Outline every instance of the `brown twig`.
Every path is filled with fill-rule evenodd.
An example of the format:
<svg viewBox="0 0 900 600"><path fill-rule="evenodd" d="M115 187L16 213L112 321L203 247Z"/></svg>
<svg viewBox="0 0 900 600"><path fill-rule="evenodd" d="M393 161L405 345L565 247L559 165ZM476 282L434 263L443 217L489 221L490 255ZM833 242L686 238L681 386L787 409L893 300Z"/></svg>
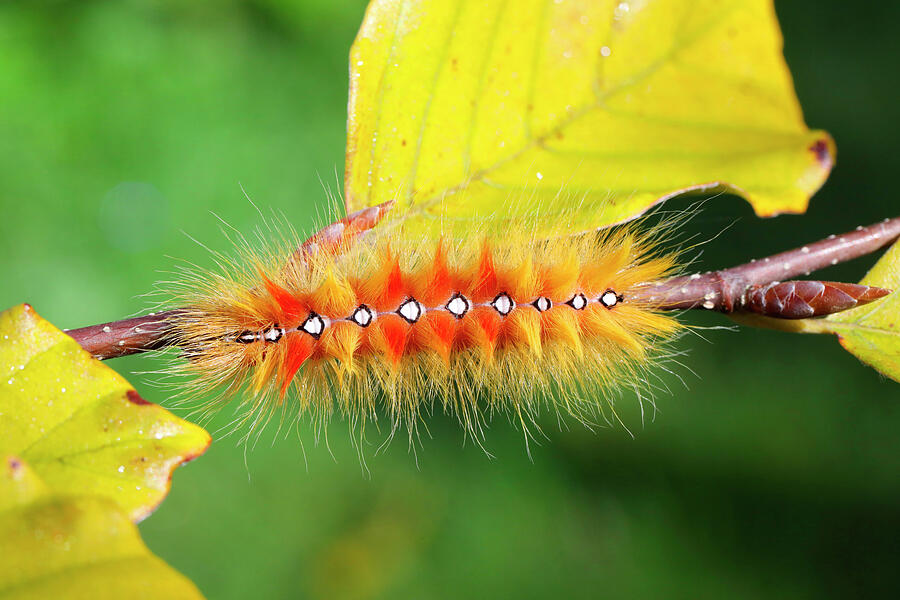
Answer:
<svg viewBox="0 0 900 600"><path fill-rule="evenodd" d="M632 294L629 300L646 303L663 310L678 310L700 308L725 312L750 311L785 318L797 318L834 312L884 296L889 291L863 286L825 282L776 282L869 254L890 243L900 237L900 216L838 236L830 236L824 240L729 269L679 277L648 285ZM98 359L114 358L169 346L168 319L178 311L166 311L140 317L72 330L67 333ZM389 208L389 204L375 209L365 209L341 221L343 226L329 225L305 242L299 252L306 252L320 243L337 243L338 239L358 235L376 223ZM351 226L358 216L366 227ZM808 305L813 312L803 307L802 303Z"/></svg>
<svg viewBox="0 0 900 600"><path fill-rule="evenodd" d="M728 269L678 277L648 285L631 295L631 300L651 304L660 310L674 310L700 308L728 313L742 310L749 305L749 295L761 286L779 282L872 253L900 237L900 216L866 227L858 227L855 231L840 235L833 235L823 240L781 253Z"/></svg>
<svg viewBox="0 0 900 600"><path fill-rule="evenodd" d="M115 358L161 348L169 345L167 339L168 321L178 311L171 310L148 314L144 316L101 324L68 331L66 333L76 340L83 348L99 359Z"/></svg>

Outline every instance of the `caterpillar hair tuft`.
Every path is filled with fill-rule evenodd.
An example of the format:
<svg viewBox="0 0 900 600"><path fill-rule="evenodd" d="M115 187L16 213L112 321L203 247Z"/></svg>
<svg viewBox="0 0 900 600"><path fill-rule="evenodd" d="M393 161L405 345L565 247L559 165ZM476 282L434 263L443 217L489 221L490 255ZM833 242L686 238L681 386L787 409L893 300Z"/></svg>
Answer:
<svg viewBox="0 0 900 600"><path fill-rule="evenodd" d="M180 307L170 323L172 340L184 353L172 369L187 377L188 396L207 396L210 389L222 390L218 401L203 407L209 411L231 401L238 402L240 419L255 430L279 412L283 417L307 417L322 425L335 413L342 415L362 431L382 413L388 417L391 435L404 426L412 436L423 414L437 408L454 414L470 435L481 440L485 422L496 413L508 414L527 431L543 404L589 424L611 407L611 395L621 388L648 389L648 372L666 344L683 326L632 294L643 286L674 274L678 257L658 250L659 230L643 233L634 225L576 235L559 235L540 240L521 231L474 234L465 240L423 238L405 233L401 227L370 228L378 221L370 215L339 222L338 235L299 244L293 235L283 235L279 247L261 249L241 239L235 260L219 256L217 271L189 268L166 292L173 306Z"/></svg>

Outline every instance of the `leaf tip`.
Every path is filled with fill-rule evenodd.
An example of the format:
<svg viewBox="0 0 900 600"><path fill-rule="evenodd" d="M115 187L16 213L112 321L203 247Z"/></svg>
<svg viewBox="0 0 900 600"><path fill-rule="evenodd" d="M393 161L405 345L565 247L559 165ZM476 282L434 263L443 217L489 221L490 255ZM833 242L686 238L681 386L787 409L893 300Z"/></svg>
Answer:
<svg viewBox="0 0 900 600"><path fill-rule="evenodd" d="M175 470L201 456L207 451L211 443L212 439L209 433L205 430L198 428L202 432L203 438L202 442L187 450L166 466L167 471L165 481L160 489L161 493L156 501L136 508L129 516L133 522L138 523L142 521L154 513L168 495L171 490L173 477Z"/></svg>

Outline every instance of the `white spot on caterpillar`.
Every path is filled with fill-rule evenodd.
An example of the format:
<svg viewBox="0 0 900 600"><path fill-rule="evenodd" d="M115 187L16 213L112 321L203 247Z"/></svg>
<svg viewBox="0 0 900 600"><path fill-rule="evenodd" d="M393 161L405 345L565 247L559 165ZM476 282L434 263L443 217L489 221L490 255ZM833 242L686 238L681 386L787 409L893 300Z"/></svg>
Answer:
<svg viewBox="0 0 900 600"><path fill-rule="evenodd" d="M360 305L353 313L351 316L351 320L361 327L366 327L373 321L373 315L371 310L365 305Z"/></svg>
<svg viewBox="0 0 900 600"><path fill-rule="evenodd" d="M446 309L458 319L463 317L467 313L470 308L470 303L467 298L458 293L449 300L445 307Z"/></svg>
<svg viewBox="0 0 900 600"><path fill-rule="evenodd" d="M107 333L111 332L111 328L108 326L104 326L102 329L103 332Z"/></svg>
<svg viewBox="0 0 900 600"><path fill-rule="evenodd" d="M607 308L611 308L615 306L618 302L618 298L616 293L611 290L607 290L600 298L600 302Z"/></svg>
<svg viewBox="0 0 900 600"><path fill-rule="evenodd" d="M784 263L783 265L783 269L786 271L790 269L790 264L788 263Z"/></svg>
<svg viewBox="0 0 900 600"><path fill-rule="evenodd" d="M801 252L805 254L808 254L810 251L808 247L806 246L805 246L801 248Z"/></svg>
<svg viewBox="0 0 900 600"><path fill-rule="evenodd" d="M536 309L540 312L546 311L550 309L552 305L552 303L549 298L543 296L536 299L533 304Z"/></svg>
<svg viewBox="0 0 900 600"><path fill-rule="evenodd" d="M835 265L839 262L837 258L833 258L835 259L832 259L830 264L833 265Z"/></svg>
<svg viewBox="0 0 900 600"><path fill-rule="evenodd" d="M713 309L715 305L712 301L707 300L701 305L704 309L708 309L709 310Z"/></svg>
<svg viewBox="0 0 900 600"><path fill-rule="evenodd" d="M587 305L587 300L583 294L579 293L574 296L568 303L571 307L577 310L583 310Z"/></svg>
<svg viewBox="0 0 900 600"><path fill-rule="evenodd" d="M411 298L401 304L397 311L400 316L410 323L415 323L421 317L422 311L422 307L415 299Z"/></svg>
<svg viewBox="0 0 900 600"><path fill-rule="evenodd" d="M311 312L310 314L301 326L301 330L315 338L317 338L321 335L325 328L325 323L321 316Z"/></svg>
<svg viewBox="0 0 900 600"><path fill-rule="evenodd" d="M694 275L693 273L690 277L691 280L696 280L700 278L701 276L700 274L696 273Z"/></svg>
<svg viewBox="0 0 900 600"><path fill-rule="evenodd" d="M514 301L505 293L501 293L491 302L491 306L500 314L504 316L508 315L512 311L515 306Z"/></svg>

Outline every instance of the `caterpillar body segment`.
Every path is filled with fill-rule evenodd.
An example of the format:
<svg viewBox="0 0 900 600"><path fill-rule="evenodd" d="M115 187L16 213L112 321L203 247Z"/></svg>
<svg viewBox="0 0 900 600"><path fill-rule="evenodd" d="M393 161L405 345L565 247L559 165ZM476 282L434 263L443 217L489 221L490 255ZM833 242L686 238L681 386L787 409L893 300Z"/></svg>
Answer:
<svg viewBox="0 0 900 600"><path fill-rule="evenodd" d="M192 272L175 290L173 302L180 307L172 326L174 341L190 358L176 368L188 375L197 394L217 387L226 390L222 401L237 400L253 424L263 423L275 408L323 422L337 411L359 424L387 412L393 429L405 424L412 432L421 414L436 407L454 413L469 432L479 434L484 420L495 412L506 412L523 424L532 422L543 401L588 423L603 410L610 392L619 387L647 387L647 372L663 344L681 329L678 323L643 300L632 300L633 291L669 275L675 268L675 258L660 253L632 229L537 241L519 233L501 238L479 235L463 241L409 239L399 232L368 231L364 242L320 245L297 261L297 250L243 251L241 258L218 273Z"/></svg>

